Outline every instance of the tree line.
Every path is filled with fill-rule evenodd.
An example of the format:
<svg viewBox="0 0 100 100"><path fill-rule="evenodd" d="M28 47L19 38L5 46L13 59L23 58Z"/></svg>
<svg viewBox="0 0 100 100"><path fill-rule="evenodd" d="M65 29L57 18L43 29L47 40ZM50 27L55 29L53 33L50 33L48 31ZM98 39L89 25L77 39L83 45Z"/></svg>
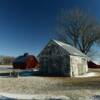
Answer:
<svg viewBox="0 0 100 100"><path fill-rule="evenodd" d="M0 65L11 65L15 58L13 57L7 56L3 56L1 57L0 58Z"/></svg>

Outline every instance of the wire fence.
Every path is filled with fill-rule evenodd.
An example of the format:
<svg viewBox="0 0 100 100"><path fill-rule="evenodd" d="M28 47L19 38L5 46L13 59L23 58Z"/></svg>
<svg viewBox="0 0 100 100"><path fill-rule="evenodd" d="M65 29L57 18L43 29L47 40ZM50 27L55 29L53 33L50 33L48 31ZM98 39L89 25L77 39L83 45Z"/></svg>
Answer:
<svg viewBox="0 0 100 100"><path fill-rule="evenodd" d="M36 68L32 69L19 69L7 68L0 68L0 75L3 75L1 76L6 75L12 77L19 77L20 75L19 74L23 72L27 74L27 72L33 73L34 72L38 71L40 69L34 69Z"/></svg>

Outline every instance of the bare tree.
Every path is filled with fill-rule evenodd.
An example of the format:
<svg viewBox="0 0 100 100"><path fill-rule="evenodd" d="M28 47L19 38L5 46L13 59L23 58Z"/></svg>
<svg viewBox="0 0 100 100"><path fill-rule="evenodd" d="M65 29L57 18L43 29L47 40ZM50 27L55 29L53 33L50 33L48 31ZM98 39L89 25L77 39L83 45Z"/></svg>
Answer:
<svg viewBox="0 0 100 100"><path fill-rule="evenodd" d="M86 54L90 51L92 46L99 41L100 41L100 26L98 22L97 22L95 18L92 17L87 13L79 9L74 9L72 10L68 10L70 11L64 10L62 11L60 16L58 16L57 25L57 34L59 35L57 35L59 39L72 45L79 49L84 53Z"/></svg>

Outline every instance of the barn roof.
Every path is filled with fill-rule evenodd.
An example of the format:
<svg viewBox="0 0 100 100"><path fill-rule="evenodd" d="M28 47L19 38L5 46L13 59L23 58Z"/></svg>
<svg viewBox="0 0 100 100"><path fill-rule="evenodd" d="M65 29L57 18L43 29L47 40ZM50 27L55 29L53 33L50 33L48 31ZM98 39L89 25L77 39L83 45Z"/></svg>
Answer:
<svg viewBox="0 0 100 100"><path fill-rule="evenodd" d="M27 58L28 57L20 56L16 58L15 61L16 62L25 62Z"/></svg>
<svg viewBox="0 0 100 100"><path fill-rule="evenodd" d="M81 56L88 57L86 55L81 52L81 51L74 47L70 45L60 41L56 40L53 39L52 41L54 42L64 49L71 55L77 56Z"/></svg>
<svg viewBox="0 0 100 100"><path fill-rule="evenodd" d="M25 54L21 56L18 56L14 61L14 62L19 63L21 63L19 62L23 63L30 57L35 57L32 55Z"/></svg>
<svg viewBox="0 0 100 100"><path fill-rule="evenodd" d="M17 62L21 62L24 63L26 61L27 57L28 56L24 57L26 56L20 56L18 57L13 61L17 63Z"/></svg>

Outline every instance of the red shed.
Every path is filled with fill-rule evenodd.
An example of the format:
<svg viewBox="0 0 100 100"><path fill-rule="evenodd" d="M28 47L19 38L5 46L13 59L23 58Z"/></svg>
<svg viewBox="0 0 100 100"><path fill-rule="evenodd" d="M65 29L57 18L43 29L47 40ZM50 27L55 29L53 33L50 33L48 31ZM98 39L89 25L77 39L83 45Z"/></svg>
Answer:
<svg viewBox="0 0 100 100"><path fill-rule="evenodd" d="M39 67L38 61L37 61L36 57L32 55L28 55L28 53L25 53L25 54L16 58L13 62L13 68L16 69L30 69Z"/></svg>
<svg viewBox="0 0 100 100"><path fill-rule="evenodd" d="M100 68L100 65L95 64L93 61L89 61L88 64L88 68Z"/></svg>

